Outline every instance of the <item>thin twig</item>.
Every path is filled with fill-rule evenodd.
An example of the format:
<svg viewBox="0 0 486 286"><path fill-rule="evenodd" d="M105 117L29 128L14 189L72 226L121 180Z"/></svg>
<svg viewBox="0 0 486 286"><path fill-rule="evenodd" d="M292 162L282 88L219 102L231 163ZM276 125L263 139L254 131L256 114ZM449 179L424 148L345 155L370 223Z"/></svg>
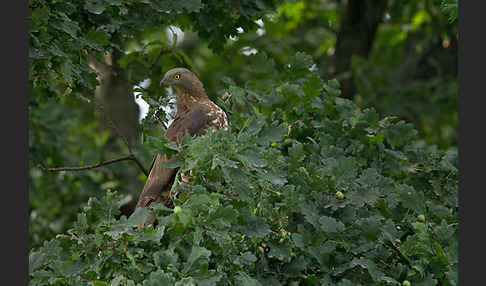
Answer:
<svg viewBox="0 0 486 286"><path fill-rule="evenodd" d="M154 113L153 116L159 123L162 127L165 132L166 127L163 121L158 117L156 113Z"/></svg>
<svg viewBox="0 0 486 286"><path fill-rule="evenodd" d="M149 172L145 169L139 160L132 154L130 155L134 158L131 160L135 161L135 162L144 173L147 178L149 176Z"/></svg>
<svg viewBox="0 0 486 286"><path fill-rule="evenodd" d="M384 243L384 245L390 247L391 245L391 249L392 249L397 252L401 259L403 261L409 265L410 266L412 266L412 262L410 260L406 255L402 253L398 247L394 245L392 241L388 241L388 243Z"/></svg>
<svg viewBox="0 0 486 286"><path fill-rule="evenodd" d="M39 164L38 167L44 171L50 172L69 171L79 171L97 168L103 166L122 161L129 160L135 161L140 169L144 172L144 173L148 178L148 173L136 157L132 154L127 156L115 159L113 159L101 162L93 165L89 165L78 167L68 167L50 168L46 168L43 166Z"/></svg>
<svg viewBox="0 0 486 286"><path fill-rule="evenodd" d="M171 49L161 48L161 50L154 61L151 64L149 68L150 71L153 71L153 69L157 63L160 59L163 54L167 54L173 51L169 50Z"/></svg>

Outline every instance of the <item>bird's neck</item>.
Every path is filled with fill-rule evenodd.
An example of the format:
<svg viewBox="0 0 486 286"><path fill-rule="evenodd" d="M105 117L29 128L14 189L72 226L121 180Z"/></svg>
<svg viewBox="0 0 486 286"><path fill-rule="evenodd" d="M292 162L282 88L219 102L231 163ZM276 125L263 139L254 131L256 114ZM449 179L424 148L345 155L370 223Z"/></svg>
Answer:
<svg viewBox="0 0 486 286"><path fill-rule="evenodd" d="M198 88L194 90L187 90L179 87L175 87L176 91L178 95L177 102L177 115L181 114L187 111L196 107L209 100L203 88Z"/></svg>

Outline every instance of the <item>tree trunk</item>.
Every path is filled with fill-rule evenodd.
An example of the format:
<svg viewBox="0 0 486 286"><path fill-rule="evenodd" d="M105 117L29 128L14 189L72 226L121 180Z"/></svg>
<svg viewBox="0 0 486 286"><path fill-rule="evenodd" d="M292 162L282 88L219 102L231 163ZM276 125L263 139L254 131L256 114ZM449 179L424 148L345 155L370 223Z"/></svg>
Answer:
<svg viewBox="0 0 486 286"><path fill-rule="evenodd" d="M340 26L337 37L336 46L336 50L334 58L335 71L334 76L338 77L341 75L340 84L341 82L342 96L349 99L353 99L355 92L355 88L351 74L348 76L343 73L350 72L352 55L356 55L367 58L372 48L378 26L382 20L387 6L387 0L348 0Z"/></svg>
<svg viewBox="0 0 486 286"><path fill-rule="evenodd" d="M129 82L126 71L119 67L118 62L120 58L120 53L106 54L102 59L102 61L98 61L91 57L89 61L90 65L100 73L100 86L96 87L95 96L97 105L101 110L101 119L102 125L106 126L112 131L112 135L120 136L131 149L138 135L139 121L139 108L134 99L132 86Z"/></svg>

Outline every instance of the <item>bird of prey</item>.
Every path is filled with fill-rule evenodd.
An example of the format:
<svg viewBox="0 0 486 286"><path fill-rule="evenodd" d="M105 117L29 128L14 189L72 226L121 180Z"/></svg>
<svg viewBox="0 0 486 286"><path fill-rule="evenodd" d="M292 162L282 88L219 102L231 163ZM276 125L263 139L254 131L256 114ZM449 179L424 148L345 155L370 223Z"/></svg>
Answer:
<svg viewBox="0 0 486 286"><path fill-rule="evenodd" d="M175 68L166 72L160 83L170 85L177 91L177 112L176 117L167 129L165 134L169 141L174 141L178 144L180 144L184 135L188 133L192 136L197 136L204 135L211 126L217 129L226 129L228 125L227 117L225 113L222 109L209 99L201 82L194 73L185 68ZM179 159L177 155L173 155L170 160L166 156L159 153L155 156L147 179L135 209L142 207L148 207L153 202L160 202L166 205L170 204L169 193L179 168L169 168L162 165L162 162L175 162ZM153 216L146 224L151 224L154 220ZM182 182L186 180L181 171Z"/></svg>

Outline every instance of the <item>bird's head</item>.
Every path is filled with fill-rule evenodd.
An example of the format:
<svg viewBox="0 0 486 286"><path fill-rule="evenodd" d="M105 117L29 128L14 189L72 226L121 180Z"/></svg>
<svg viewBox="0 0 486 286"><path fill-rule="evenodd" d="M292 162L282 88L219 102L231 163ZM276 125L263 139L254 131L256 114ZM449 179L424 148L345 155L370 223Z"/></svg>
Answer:
<svg viewBox="0 0 486 286"><path fill-rule="evenodd" d="M163 78L160 83L160 85L166 84L175 86L180 88L187 89L192 89L196 85L202 85L199 80L194 73L189 70L185 68L173 68L166 72Z"/></svg>
<svg viewBox="0 0 486 286"><path fill-rule="evenodd" d="M160 84L165 84L173 86L177 92L178 96L178 102L183 105L190 104L191 100L195 100L199 101L207 98L203 85L194 73L187 69L178 67L180 68L173 68L166 72Z"/></svg>

